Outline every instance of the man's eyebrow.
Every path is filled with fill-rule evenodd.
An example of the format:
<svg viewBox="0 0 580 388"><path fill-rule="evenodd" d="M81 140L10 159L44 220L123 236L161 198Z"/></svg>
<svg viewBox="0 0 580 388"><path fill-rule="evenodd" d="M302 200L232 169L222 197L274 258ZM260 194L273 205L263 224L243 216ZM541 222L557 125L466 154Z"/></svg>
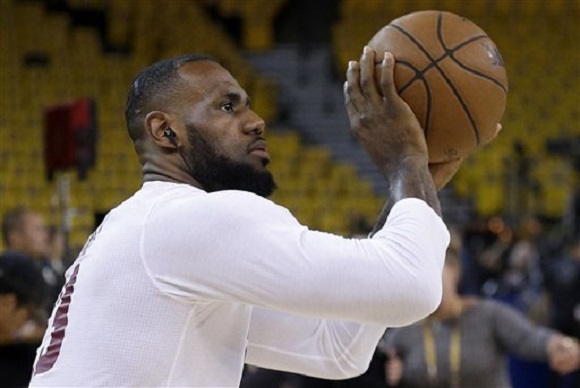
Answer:
<svg viewBox="0 0 580 388"><path fill-rule="evenodd" d="M239 93L233 92L229 93L228 92L225 96L226 98L234 103L239 103L245 99L245 104L246 106L250 106L251 102L251 100L249 96L244 96L244 99Z"/></svg>

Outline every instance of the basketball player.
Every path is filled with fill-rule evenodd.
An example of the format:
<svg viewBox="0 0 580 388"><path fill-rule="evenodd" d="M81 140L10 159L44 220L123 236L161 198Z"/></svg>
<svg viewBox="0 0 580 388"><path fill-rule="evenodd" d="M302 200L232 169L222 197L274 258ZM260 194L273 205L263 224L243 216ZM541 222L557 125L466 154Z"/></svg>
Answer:
<svg viewBox="0 0 580 388"><path fill-rule="evenodd" d="M231 74L212 58L198 55L186 55L154 64L142 72L130 87L126 112L128 129L143 167L144 183L141 189L111 212L88 241L67 275L67 283L56 305L35 363L31 386L153 386L238 387L244 363L333 379L345 378L364 373L385 327L408 325L434 312L441 299L441 275L449 234L441 218L434 179L428 168L427 148L421 127L406 104L397 96L392 79L394 59L389 55L377 59L382 69L382 84L374 82L375 53L366 49L359 63L350 62L344 94L353 132L390 184L388 220L384 213L371 239L353 240L307 229L286 209L266 199L276 186L267 166L270 160L264 135L265 123L250 107L250 99ZM440 187L450 178L458 166L449 164L433 172Z"/></svg>

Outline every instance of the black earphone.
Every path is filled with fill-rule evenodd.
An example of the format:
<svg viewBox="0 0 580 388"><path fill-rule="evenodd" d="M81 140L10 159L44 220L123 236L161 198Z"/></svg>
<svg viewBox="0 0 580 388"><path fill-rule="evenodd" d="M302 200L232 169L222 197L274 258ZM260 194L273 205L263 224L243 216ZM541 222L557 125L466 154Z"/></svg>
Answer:
<svg viewBox="0 0 580 388"><path fill-rule="evenodd" d="M187 160L183 155L177 142L176 137L176 133L172 130L173 129L169 127L164 130L163 136L168 138L172 145L176 147L177 151L177 152L183 161L190 175L193 176L192 174L192 170Z"/></svg>
<svg viewBox="0 0 580 388"><path fill-rule="evenodd" d="M177 147L176 135L172 128L168 127L168 128L164 130L164 136L168 138L171 143L176 147Z"/></svg>

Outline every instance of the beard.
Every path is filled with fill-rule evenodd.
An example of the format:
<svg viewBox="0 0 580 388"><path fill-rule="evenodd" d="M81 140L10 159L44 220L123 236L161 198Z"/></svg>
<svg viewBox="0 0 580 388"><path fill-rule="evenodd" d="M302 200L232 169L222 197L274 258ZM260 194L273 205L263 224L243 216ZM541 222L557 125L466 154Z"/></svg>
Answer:
<svg viewBox="0 0 580 388"><path fill-rule="evenodd" d="M201 184L205 191L210 192L225 190L238 190L251 192L266 198L273 194L277 187L272 174L268 170L260 171L256 170L252 165L235 161L219 153L213 145L206 141L192 124L186 125L190 147L188 151L181 156L186 160L190 175ZM263 161L264 166L268 165L268 161Z"/></svg>

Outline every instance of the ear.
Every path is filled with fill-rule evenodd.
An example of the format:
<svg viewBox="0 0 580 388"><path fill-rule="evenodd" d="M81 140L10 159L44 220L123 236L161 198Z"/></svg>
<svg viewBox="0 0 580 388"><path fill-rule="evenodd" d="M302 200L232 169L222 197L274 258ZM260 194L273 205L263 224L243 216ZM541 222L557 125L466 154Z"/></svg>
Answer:
<svg viewBox="0 0 580 388"><path fill-rule="evenodd" d="M166 113L159 111L152 111L147 114L145 118L145 129L154 143L161 147L166 148L175 148L175 146L165 134L166 129L170 128L170 117Z"/></svg>

